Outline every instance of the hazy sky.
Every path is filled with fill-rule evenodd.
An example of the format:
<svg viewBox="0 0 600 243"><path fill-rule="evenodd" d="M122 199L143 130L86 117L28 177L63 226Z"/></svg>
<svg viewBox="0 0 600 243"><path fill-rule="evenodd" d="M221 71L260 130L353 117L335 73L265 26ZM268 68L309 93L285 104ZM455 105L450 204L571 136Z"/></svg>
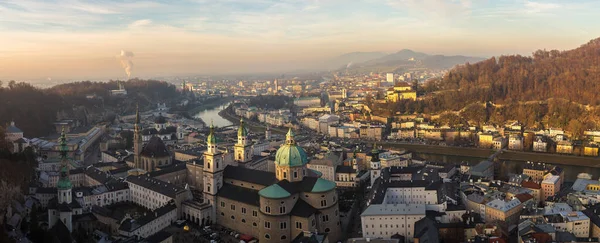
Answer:
<svg viewBox="0 0 600 243"><path fill-rule="evenodd" d="M518 53L529 54L536 49L572 49L600 35L600 23L598 16L600 1L594 0L574 1L478 0L227 0L152 1L102 0L93 1L71 0L0 0L0 80L14 79L67 78L79 79L127 77L116 56L123 50L134 52L133 76L145 77L159 75L206 74L276 71L314 67L321 61L347 52L362 51L376 51L393 52L405 48L433 54L457 54L483 56Z"/></svg>

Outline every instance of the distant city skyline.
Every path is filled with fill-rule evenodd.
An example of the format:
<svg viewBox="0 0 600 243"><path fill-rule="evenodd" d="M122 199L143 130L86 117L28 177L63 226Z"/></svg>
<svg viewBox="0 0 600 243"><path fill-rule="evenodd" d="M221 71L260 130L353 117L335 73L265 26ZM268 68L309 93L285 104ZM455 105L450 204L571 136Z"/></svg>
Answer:
<svg viewBox="0 0 600 243"><path fill-rule="evenodd" d="M30 79L83 79L127 77L118 57L122 50L133 52L132 77L171 76L182 74L218 74L286 71L319 68L325 61L347 52L395 52L404 48L431 54L462 55L486 57L508 54L530 55L536 49L573 49L600 35L597 31L600 27L595 15L600 9L600 2L588 0L581 1L465 0L281 0L244 0L146 1L141 2L58 0L46 1L19 0L2 0L0 6L0 80L26 81Z"/></svg>

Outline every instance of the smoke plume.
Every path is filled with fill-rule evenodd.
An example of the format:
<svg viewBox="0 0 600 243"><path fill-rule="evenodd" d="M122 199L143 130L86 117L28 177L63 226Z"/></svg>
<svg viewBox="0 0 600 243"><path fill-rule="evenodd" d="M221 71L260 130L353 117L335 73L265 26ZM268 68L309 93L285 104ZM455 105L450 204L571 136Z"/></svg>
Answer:
<svg viewBox="0 0 600 243"><path fill-rule="evenodd" d="M133 52L129 51L121 50L121 51L120 55L116 55L119 60L127 75L128 79L131 77L131 73L133 68L133 64L132 60L131 60L134 56Z"/></svg>

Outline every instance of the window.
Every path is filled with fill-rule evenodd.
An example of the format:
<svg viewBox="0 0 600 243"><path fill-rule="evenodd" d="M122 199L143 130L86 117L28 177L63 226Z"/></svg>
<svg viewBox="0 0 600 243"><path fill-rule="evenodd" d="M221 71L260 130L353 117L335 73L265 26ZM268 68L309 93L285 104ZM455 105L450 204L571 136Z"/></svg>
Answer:
<svg viewBox="0 0 600 243"><path fill-rule="evenodd" d="M330 232L330 228L326 228L325 231L326 233Z"/></svg>
<svg viewBox="0 0 600 243"><path fill-rule="evenodd" d="M211 162L207 163L207 169L210 169L211 165L210 167L210 163Z"/></svg>
<svg viewBox="0 0 600 243"><path fill-rule="evenodd" d="M268 213L270 213L270 207L268 206L265 207L265 212Z"/></svg>
<svg viewBox="0 0 600 243"><path fill-rule="evenodd" d="M231 218L233 220L236 218L232 215Z"/></svg>
<svg viewBox="0 0 600 243"><path fill-rule="evenodd" d="M265 238L268 239L270 239L270 235L269 234L265 234Z"/></svg>
<svg viewBox="0 0 600 243"><path fill-rule="evenodd" d="M298 221L296 223L296 228L298 229L302 229L302 223Z"/></svg>
<svg viewBox="0 0 600 243"><path fill-rule="evenodd" d="M224 214L225 213L221 212L221 216L224 216Z"/></svg>
<svg viewBox="0 0 600 243"><path fill-rule="evenodd" d="M283 177L286 178L287 178L287 172L283 172Z"/></svg>
<svg viewBox="0 0 600 243"><path fill-rule="evenodd" d="M243 214L246 214L246 208L241 207L243 208L241 210Z"/></svg>
<svg viewBox="0 0 600 243"><path fill-rule="evenodd" d="M221 207L225 207L225 202L221 202Z"/></svg>
<svg viewBox="0 0 600 243"><path fill-rule="evenodd" d="M281 207L280 208L280 214L283 214L287 211L286 210L285 206Z"/></svg>
<svg viewBox="0 0 600 243"><path fill-rule="evenodd" d="M297 171L294 171L293 174L294 174L294 178L297 178L298 176Z"/></svg>
<svg viewBox="0 0 600 243"><path fill-rule="evenodd" d="M282 237L281 235L281 239L284 240L287 238L284 234Z"/></svg>
<svg viewBox="0 0 600 243"><path fill-rule="evenodd" d="M257 227L257 225L254 221L253 226L256 227Z"/></svg>
<svg viewBox="0 0 600 243"><path fill-rule="evenodd" d="M270 229L271 225L270 222L266 221L265 222L264 226L265 224L265 228Z"/></svg>
<svg viewBox="0 0 600 243"><path fill-rule="evenodd" d="M232 204L231 206L231 210L235 210L235 205Z"/></svg>
<svg viewBox="0 0 600 243"><path fill-rule="evenodd" d="M327 204L326 200L321 200L321 205L322 207L326 207L327 205Z"/></svg>
<svg viewBox="0 0 600 243"><path fill-rule="evenodd" d="M285 222L281 222L280 225L281 230L282 229L286 229L287 227L287 223Z"/></svg>
<svg viewBox="0 0 600 243"><path fill-rule="evenodd" d="M246 223L246 220L244 219L241 220L242 223Z"/></svg>
<svg viewBox="0 0 600 243"><path fill-rule="evenodd" d="M252 215L253 217L257 217L257 211L253 210Z"/></svg>
<svg viewBox="0 0 600 243"><path fill-rule="evenodd" d="M329 220L329 219L328 215L323 215L323 217L322 217L324 222L328 222Z"/></svg>

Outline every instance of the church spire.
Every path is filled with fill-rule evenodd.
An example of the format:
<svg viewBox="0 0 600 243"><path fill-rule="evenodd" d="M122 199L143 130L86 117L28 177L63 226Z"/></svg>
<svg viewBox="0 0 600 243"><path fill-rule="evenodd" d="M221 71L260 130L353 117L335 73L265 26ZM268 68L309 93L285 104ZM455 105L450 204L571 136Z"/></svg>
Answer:
<svg viewBox="0 0 600 243"><path fill-rule="evenodd" d="M136 128L139 124L140 122L139 105L140 104L136 104L136 111L135 124Z"/></svg>
<svg viewBox="0 0 600 243"><path fill-rule="evenodd" d="M65 132L63 127L59 141L60 142L60 146L61 164L60 176L59 180L57 184L57 188L60 190L65 190L70 189L72 188L72 184L69 178L69 172L68 151L68 147Z"/></svg>

